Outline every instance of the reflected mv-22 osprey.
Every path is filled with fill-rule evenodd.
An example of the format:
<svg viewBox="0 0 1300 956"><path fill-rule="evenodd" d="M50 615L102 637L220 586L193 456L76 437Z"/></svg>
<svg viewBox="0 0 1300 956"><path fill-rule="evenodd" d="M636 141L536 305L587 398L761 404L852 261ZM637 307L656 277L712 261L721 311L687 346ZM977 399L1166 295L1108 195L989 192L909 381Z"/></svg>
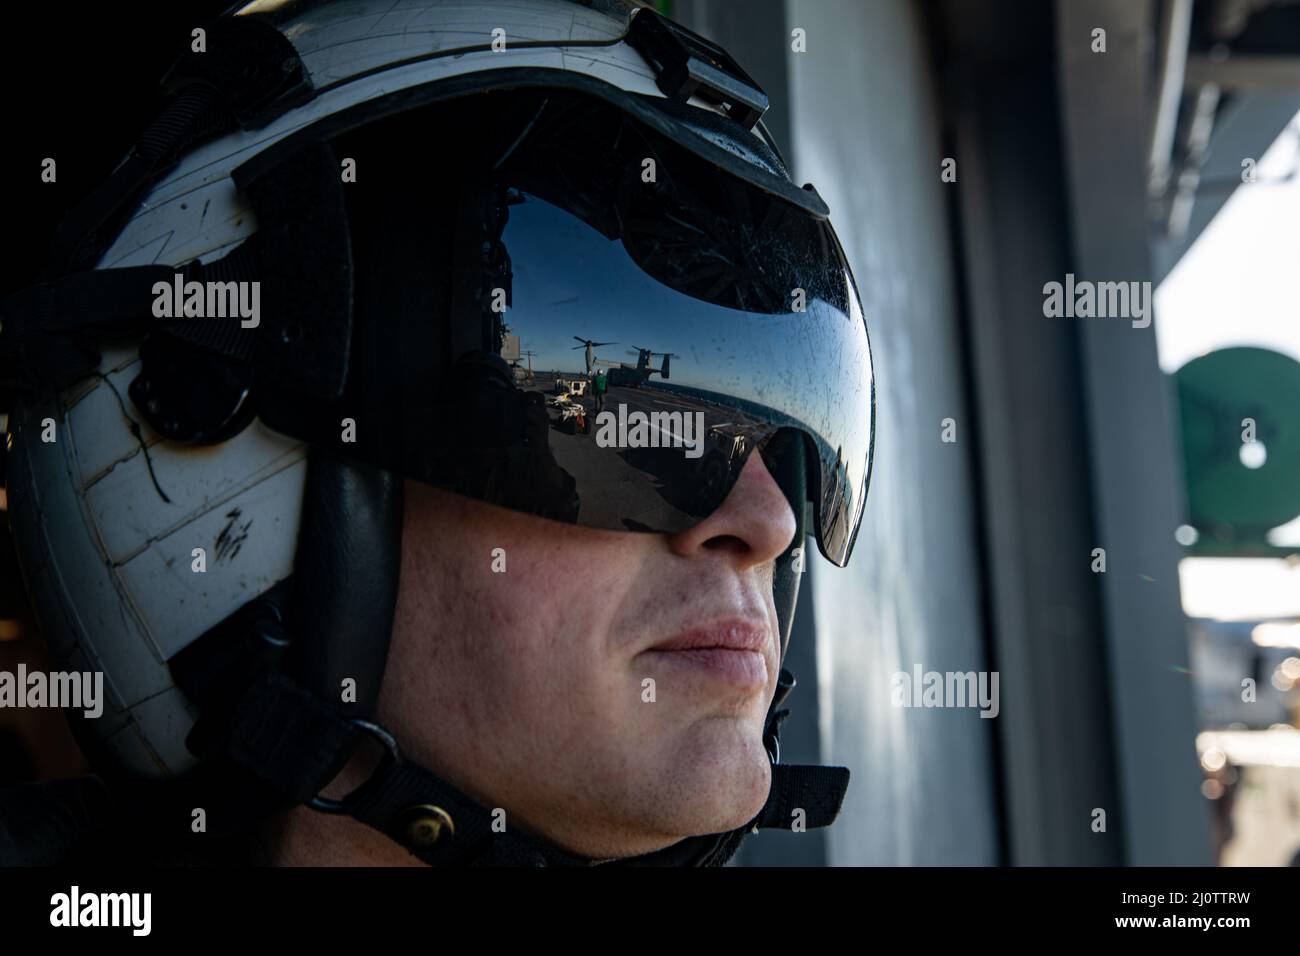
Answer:
<svg viewBox="0 0 1300 956"><path fill-rule="evenodd" d="M635 367L625 363L599 359L594 359L593 364L610 366L607 376L609 386L640 387L653 374L659 374L665 380L669 379L670 357L677 357L670 353L657 353L647 348L637 347L635 353L629 350L629 354L638 354L638 360ZM662 364L658 369L649 364L654 354L662 354Z"/></svg>

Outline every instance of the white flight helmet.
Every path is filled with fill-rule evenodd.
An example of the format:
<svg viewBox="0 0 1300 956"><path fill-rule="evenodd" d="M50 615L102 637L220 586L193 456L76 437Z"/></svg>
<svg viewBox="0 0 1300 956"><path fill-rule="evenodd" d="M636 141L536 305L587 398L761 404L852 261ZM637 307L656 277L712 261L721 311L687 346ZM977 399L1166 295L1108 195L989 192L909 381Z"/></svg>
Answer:
<svg viewBox="0 0 1300 956"><path fill-rule="evenodd" d="M833 334L850 337L824 352L851 387L834 401L786 410L771 389L743 395L746 425L808 429L808 511L823 551L838 564L847 561L869 479L874 415L869 356L858 302L815 190L794 186L760 121L767 99L724 52L628 0L441 0L255 0L209 26L169 78L174 105L60 235L50 281L4 314L5 378L30 383L9 416L8 507L29 591L51 652L66 668L105 673L103 715L80 728L113 763L138 776L174 779L199 765L193 733L210 680L229 678L202 655L188 662L193 688L178 680L177 669L205 635L234 643L232 621L260 635L271 658L285 649L281 601L248 611L313 561L327 562L336 536L359 535L361 552L379 540L374 557L351 563L355 574L317 582L317 628L348 629L392 620L399 507L391 481L342 466L313 491L314 427L293 428L294 414L254 407L243 361L273 390L284 380L327 403L341 394L348 359L323 348L301 370L273 349L313 341L305 319L346 322L352 296L347 241L323 240L309 264L293 260L295 244L314 242L336 224L342 199L314 200L309 189L346 189L345 157L322 164L308 143L475 90L561 88L614 109L807 222L841 286L816 299L846 317ZM258 262L285 265L297 290L297 317L245 311L219 328L194 324L181 341L153 354L136 321L117 321L157 298L156 281L174 274L226 283L260 275ZM842 768L801 768L823 772L818 784L830 794L820 805L791 776L773 787L811 811L808 826L833 820L848 779ZM365 718L375 699L387 636L367 662L346 669L366 685L349 727L395 744ZM216 352L223 363L183 402L174 398L192 372L185 343ZM337 688L336 648L299 662L298 678ZM87 351L59 316L97 310L101 348ZM797 549L783 560L777 598L787 639L798 574L786 572ZM710 501L725 491L730 460L710 461ZM253 355L235 327L257 330L263 351ZM299 803L317 782L283 788ZM339 522L328 514L351 508L360 518ZM754 825L785 825L775 809ZM804 467L800 465L798 515L803 520ZM785 674L773 711L794 683ZM768 733L774 763L778 715Z"/></svg>

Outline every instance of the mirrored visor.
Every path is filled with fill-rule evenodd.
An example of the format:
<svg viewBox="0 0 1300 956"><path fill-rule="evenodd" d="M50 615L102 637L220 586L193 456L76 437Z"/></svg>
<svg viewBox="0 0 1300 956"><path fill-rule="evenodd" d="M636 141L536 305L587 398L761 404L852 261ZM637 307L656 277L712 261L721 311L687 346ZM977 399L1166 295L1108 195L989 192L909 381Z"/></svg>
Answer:
<svg viewBox="0 0 1300 956"><path fill-rule="evenodd" d="M370 376L371 391L399 394L400 413L369 455L395 470L471 497L561 521L602 529L676 533L692 526L720 506L753 452L775 457L799 438L820 549L835 564L847 563L866 497L873 446L874 404L870 346L853 280L829 224L698 159L628 120L584 114L580 122L557 102L539 98L524 114L500 155L459 179L453 208L445 193L411 191L391 213L359 226L358 308L376 328L355 355L356 377ZM390 260L413 255L398 249L404 221L423 218L448 231L450 272L427 296L446 313L433 346L393 326L413 323L410 304L395 319L380 279L397 274ZM447 350L445 363L424 357L430 347ZM388 243L384 252L365 246L367 235Z"/></svg>

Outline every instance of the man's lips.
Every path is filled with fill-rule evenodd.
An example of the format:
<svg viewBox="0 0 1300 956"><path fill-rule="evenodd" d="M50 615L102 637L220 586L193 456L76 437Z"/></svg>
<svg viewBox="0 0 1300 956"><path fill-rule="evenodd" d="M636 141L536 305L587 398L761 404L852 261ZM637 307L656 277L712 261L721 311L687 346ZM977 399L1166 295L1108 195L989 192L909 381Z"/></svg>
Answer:
<svg viewBox="0 0 1300 956"><path fill-rule="evenodd" d="M765 625L746 620L723 621L682 632L650 648L647 652L652 658L675 668L683 668L684 672L741 687L759 689L766 687L769 678L766 652L772 642L770 629Z"/></svg>
<svg viewBox="0 0 1300 956"><path fill-rule="evenodd" d="M651 651L688 651L714 648L735 651L765 651L771 644L770 631L765 622L739 621L725 621L684 631L653 646Z"/></svg>

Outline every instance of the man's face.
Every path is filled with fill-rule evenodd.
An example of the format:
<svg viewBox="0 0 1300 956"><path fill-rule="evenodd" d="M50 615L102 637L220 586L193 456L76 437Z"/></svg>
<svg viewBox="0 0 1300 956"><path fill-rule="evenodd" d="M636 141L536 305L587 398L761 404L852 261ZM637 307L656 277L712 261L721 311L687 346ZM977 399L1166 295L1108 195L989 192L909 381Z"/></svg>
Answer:
<svg viewBox="0 0 1300 956"><path fill-rule="evenodd" d="M582 856L605 858L642 854L693 836L741 826L761 810L769 788L770 769L761 734L779 671L778 623L772 596L774 561L792 541L796 525L788 503L757 454L751 456L726 503L696 527L676 535L601 531L552 522L407 482L400 597L378 714L409 755L488 808L505 808L507 826L534 832Z"/></svg>

